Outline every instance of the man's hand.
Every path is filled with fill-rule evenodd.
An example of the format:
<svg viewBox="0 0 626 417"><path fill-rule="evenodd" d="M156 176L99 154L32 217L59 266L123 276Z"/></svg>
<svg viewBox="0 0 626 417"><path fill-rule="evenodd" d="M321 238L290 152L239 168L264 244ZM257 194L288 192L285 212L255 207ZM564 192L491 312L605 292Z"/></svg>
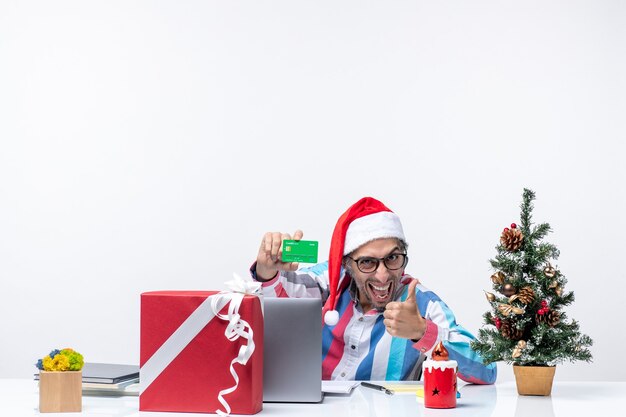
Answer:
<svg viewBox="0 0 626 417"><path fill-rule="evenodd" d="M295 271L299 264L294 262L289 262L285 263L281 261L282 253L282 240L301 240L304 233L300 230L296 230L293 237L287 233L273 232L269 232L265 234L262 240L257 257L256 274L259 279L264 280L268 280L273 278L279 270L290 271Z"/></svg>
<svg viewBox="0 0 626 417"><path fill-rule="evenodd" d="M402 302L389 302L384 312L384 322L387 332L393 336L407 339L418 340L423 336L427 326L426 322L419 312L416 300L415 289L418 281L414 279L409 285L408 290L408 294L406 300Z"/></svg>

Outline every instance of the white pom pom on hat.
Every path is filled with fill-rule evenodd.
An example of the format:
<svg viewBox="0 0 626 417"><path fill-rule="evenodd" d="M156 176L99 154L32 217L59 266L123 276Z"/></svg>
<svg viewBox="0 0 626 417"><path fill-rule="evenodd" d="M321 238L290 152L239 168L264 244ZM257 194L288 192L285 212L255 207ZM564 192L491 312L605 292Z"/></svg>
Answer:
<svg viewBox="0 0 626 417"><path fill-rule="evenodd" d="M337 296L349 283L349 279L340 279L341 265L343 256L352 252L364 244L376 239L387 238L397 238L405 241L403 230L399 217L381 202L371 197L364 197L351 206L339 219L334 229L331 241L328 270L329 278L329 296L323 308L323 315L325 323L330 326L336 325L339 320L339 315L336 309L338 300Z"/></svg>
<svg viewBox="0 0 626 417"><path fill-rule="evenodd" d="M324 321L327 325L332 326L336 325L337 324L339 320L339 316L338 311L334 310L328 310L324 315Z"/></svg>

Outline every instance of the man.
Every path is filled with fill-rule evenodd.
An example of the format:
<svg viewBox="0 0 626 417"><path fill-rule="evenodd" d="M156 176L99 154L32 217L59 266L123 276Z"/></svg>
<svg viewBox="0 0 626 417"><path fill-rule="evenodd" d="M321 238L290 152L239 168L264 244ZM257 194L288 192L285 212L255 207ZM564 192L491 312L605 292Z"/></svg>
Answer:
<svg viewBox="0 0 626 417"><path fill-rule="evenodd" d="M281 261L282 240L289 239L300 240L303 236L302 231L296 231L293 236L285 233L266 233L262 241L256 261L251 268L252 277L262 283L265 296L292 297L316 297L324 300L323 350L323 380L411 380L419 377L423 360L430 355L436 344L441 340L449 352L449 358L459 363L458 377L467 382L485 384L494 383L496 378L496 364L484 365L481 358L469 345L474 336L457 324L453 313L439 297L404 272L408 261L406 240L398 216L376 199L365 197L354 204L339 218L333 233L328 262L298 270L298 263L285 263Z"/></svg>

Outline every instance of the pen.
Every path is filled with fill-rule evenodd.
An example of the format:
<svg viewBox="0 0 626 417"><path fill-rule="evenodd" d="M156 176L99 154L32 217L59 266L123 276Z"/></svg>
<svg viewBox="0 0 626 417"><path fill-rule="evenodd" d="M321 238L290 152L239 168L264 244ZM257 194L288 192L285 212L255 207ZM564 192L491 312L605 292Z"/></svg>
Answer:
<svg viewBox="0 0 626 417"><path fill-rule="evenodd" d="M370 383L366 382L361 382L361 386L381 391L388 395L393 395L394 393L393 391L388 389L383 386Z"/></svg>

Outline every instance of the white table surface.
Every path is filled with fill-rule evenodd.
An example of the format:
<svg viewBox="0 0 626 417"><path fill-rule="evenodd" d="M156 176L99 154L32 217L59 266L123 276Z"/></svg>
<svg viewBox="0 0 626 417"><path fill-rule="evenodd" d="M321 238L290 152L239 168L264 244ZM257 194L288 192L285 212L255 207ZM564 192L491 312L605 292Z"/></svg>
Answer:
<svg viewBox="0 0 626 417"><path fill-rule="evenodd" d="M264 403L263 410L256 416L288 416L359 417L452 416L537 417L588 416L593 417L626 416L626 382L561 382L555 381L551 397L518 396L514 382L499 383L491 386L460 385L461 396L455 409L441 410L425 408L422 401L412 394L397 394L392 396L359 386L349 395L327 395L320 404L288 404ZM83 413L46 413L45 416L67 416L78 415L88 417L122 416L171 417L188 417L202 414L180 413L138 412L138 397L101 397L83 396ZM38 416L38 382L26 379L0 379L0 417Z"/></svg>

